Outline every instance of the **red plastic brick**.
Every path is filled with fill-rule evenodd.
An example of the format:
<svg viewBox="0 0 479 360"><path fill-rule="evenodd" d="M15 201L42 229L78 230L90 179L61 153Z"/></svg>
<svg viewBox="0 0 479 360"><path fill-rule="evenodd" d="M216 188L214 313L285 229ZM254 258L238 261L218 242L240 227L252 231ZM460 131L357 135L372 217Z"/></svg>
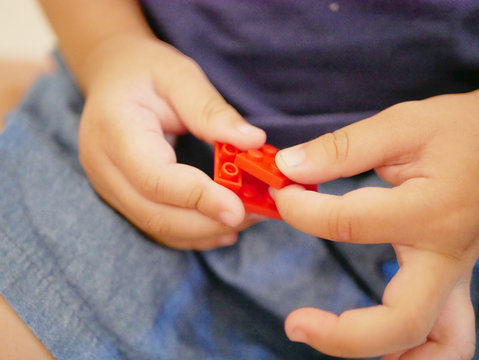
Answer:
<svg viewBox="0 0 479 360"><path fill-rule="evenodd" d="M277 209L274 201L271 197L268 190L269 185L256 178L244 172L243 177L243 185L238 194L242 201L247 212L258 214L280 220L282 219Z"/></svg>
<svg viewBox="0 0 479 360"><path fill-rule="evenodd" d="M235 147L229 144L223 143L215 143L214 181L228 188L236 193L242 201L245 207L246 211L277 219L281 219L279 213L273 200L269 194L269 186L279 189L294 183L294 182L281 173L277 167L274 159L278 149L271 145L264 145L260 150L254 149L245 152L241 152ZM309 185L299 184L310 190L316 191L316 185Z"/></svg>
<svg viewBox="0 0 479 360"><path fill-rule="evenodd" d="M237 148L232 145L224 143L215 143L215 151L214 174L214 181L228 188L236 193L239 191L242 186L242 173L234 163L235 158L239 151Z"/></svg>
<svg viewBox="0 0 479 360"><path fill-rule="evenodd" d="M237 155L235 159L235 164L242 170L252 175L276 189L280 189L288 185L294 183L280 172L275 162L275 156L278 151L276 147L267 144L259 149L252 149Z"/></svg>

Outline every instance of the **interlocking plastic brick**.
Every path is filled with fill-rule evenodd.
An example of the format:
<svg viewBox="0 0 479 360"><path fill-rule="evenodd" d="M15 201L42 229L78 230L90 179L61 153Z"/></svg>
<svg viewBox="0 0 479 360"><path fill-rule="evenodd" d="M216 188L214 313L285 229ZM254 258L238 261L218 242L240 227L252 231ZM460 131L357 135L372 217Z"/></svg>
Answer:
<svg viewBox="0 0 479 360"><path fill-rule="evenodd" d="M281 218L274 201L271 197L268 190L270 186L279 189L291 184L296 184L280 172L275 163L274 157L278 151L273 145L265 145L260 149L249 150L245 152L240 152L237 148L230 144L222 143L215 143L214 181L228 188L233 191L239 196L243 203L247 212L254 213L280 220ZM307 189L317 191L316 185L308 185L300 184Z"/></svg>
<svg viewBox="0 0 479 360"><path fill-rule="evenodd" d="M258 214L280 220L281 218L274 201L268 192L269 185L256 178L244 172L243 177L243 185L238 194L244 205L247 212Z"/></svg>
<svg viewBox="0 0 479 360"><path fill-rule="evenodd" d="M242 170L250 174L276 189L280 189L294 182L281 173L275 162L275 156L278 151L278 149L272 145L267 144L259 149L252 149L242 153L237 154L234 163Z"/></svg>
<svg viewBox="0 0 479 360"><path fill-rule="evenodd" d="M242 174L238 167L234 163L235 158L239 151L237 148L232 145L224 143L215 143L215 151L214 174L214 181L228 188L236 193L239 191L242 186Z"/></svg>

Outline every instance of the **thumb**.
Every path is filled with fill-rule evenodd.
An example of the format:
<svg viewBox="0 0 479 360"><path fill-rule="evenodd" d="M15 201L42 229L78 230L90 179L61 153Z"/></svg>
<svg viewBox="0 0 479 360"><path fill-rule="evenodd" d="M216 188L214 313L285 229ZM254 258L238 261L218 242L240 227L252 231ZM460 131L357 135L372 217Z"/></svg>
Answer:
<svg viewBox="0 0 479 360"><path fill-rule="evenodd" d="M207 77L197 64L188 59L186 64L182 64L180 74L168 81L168 86L163 90L161 95L167 99L190 132L199 138L211 144L217 141L229 143L243 150L262 147L266 140L266 135L264 131L250 124L228 103L224 99L209 81Z"/></svg>
<svg viewBox="0 0 479 360"><path fill-rule="evenodd" d="M408 115L412 103L402 103L385 110L373 116L333 132L321 136L314 140L279 151L276 157L276 163L279 168L286 176L299 183L321 183L341 177L349 177L382 166L397 164L402 164L410 160L409 154L416 150L421 141L421 134Z"/></svg>

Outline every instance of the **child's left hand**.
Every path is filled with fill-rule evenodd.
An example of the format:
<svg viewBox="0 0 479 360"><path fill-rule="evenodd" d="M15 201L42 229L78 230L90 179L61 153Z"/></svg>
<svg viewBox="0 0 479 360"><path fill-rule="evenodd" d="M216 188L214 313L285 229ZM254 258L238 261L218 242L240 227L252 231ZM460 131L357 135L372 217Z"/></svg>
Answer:
<svg viewBox="0 0 479 360"><path fill-rule="evenodd" d="M275 161L283 173L295 181L302 183L321 183L341 177L347 177L372 169L394 187L390 188L362 188L339 197L307 191L298 186L290 186L273 193L282 218L293 226L306 232L326 239L358 243L392 243L401 268L386 288L382 305L347 311L339 316L317 309L299 309L292 313L286 321L286 332L292 340L304 342L327 354L348 357L368 357L389 354L385 359L395 359L406 355L407 359L471 359L475 350L475 336L474 315L469 294L471 272L479 254L479 90L473 93L440 96L421 101L398 104L372 117L304 144L279 152Z"/></svg>

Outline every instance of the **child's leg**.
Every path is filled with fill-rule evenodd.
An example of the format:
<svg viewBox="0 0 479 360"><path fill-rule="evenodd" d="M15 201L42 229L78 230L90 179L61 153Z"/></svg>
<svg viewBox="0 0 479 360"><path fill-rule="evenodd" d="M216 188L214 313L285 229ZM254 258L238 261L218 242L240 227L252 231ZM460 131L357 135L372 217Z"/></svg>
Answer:
<svg viewBox="0 0 479 360"><path fill-rule="evenodd" d="M0 295L0 358L5 359L36 359L41 360L54 359L48 351L18 316L5 300Z"/></svg>
<svg viewBox="0 0 479 360"><path fill-rule="evenodd" d="M47 71L49 67L46 63L40 62L25 62L21 63L0 59L0 78L3 80L0 84L0 132L2 131L4 115L10 110L17 106L18 102L32 82L40 73Z"/></svg>
<svg viewBox="0 0 479 360"><path fill-rule="evenodd" d="M367 300L321 247L316 239L302 235L280 222L261 223L242 234L241 246L204 253L175 251L155 244L98 198L88 183L78 161L77 132L82 99L64 71L40 79L17 111L10 113L5 130L0 136L0 270L0 291L3 297L55 357L71 359L104 358L112 359L183 358L253 359L260 358L277 359L318 358L318 354L303 345L290 343L284 334L282 321L288 312L303 305L315 305L334 310L363 305ZM211 163L211 155L179 140L179 157L185 161L193 156ZM338 305L338 297L348 301Z"/></svg>
<svg viewBox="0 0 479 360"><path fill-rule="evenodd" d="M0 295L0 358L5 359L54 359L49 352L33 333L19 317L6 301ZM1 78L5 80L0 84L0 132L2 131L3 125L3 118L6 112L14 108L25 91L31 84L34 79L40 73L47 69L47 65L42 63L22 63L20 64L9 61L0 61L0 70Z"/></svg>

